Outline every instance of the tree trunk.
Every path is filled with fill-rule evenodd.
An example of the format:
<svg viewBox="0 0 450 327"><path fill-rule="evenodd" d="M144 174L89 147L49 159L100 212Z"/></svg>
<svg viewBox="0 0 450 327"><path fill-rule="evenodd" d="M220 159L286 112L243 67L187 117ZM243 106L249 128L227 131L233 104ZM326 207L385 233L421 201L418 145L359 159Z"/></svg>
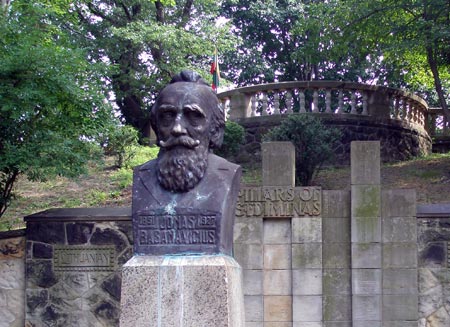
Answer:
<svg viewBox="0 0 450 327"><path fill-rule="evenodd" d="M434 54L431 45L427 45L426 47L428 63L433 74L434 84L443 113L446 119L444 120L448 123L442 128L444 128L444 132L446 132L449 126L450 120L450 114L448 106L445 97L438 69L436 60L433 54Z"/></svg>

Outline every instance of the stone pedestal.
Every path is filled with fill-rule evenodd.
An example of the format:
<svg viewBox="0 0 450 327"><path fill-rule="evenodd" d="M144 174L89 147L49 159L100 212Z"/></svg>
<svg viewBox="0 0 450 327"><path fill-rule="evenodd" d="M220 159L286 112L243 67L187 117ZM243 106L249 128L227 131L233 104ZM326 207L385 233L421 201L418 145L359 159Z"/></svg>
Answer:
<svg viewBox="0 0 450 327"><path fill-rule="evenodd" d="M199 327L244 327L244 312L242 288L242 274L240 265L231 257L223 255L200 255L196 256L135 256L124 265L122 276L122 292L120 326L125 327L155 326L162 327L168 326Z"/></svg>

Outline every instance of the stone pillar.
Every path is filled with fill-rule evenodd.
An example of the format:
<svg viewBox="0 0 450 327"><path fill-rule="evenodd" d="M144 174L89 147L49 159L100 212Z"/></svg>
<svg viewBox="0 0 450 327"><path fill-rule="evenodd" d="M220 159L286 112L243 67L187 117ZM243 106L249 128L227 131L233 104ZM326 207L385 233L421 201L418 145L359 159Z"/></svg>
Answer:
<svg viewBox="0 0 450 327"><path fill-rule="evenodd" d="M323 247L323 316L324 326L335 327L344 327L351 326L352 320L351 270L350 215L350 192L339 190L328 191L323 191L322 235ZM314 285L313 282L319 283L319 280L315 279L311 282L309 278L307 284Z"/></svg>
<svg viewBox="0 0 450 327"><path fill-rule="evenodd" d="M351 142L351 239L352 285L352 318L354 327L381 327L382 317L382 266L381 209L380 168L380 145L379 141L371 142Z"/></svg>
<svg viewBox="0 0 450 327"><path fill-rule="evenodd" d="M352 311L354 327L378 326L383 327L391 326L412 327L417 327L418 311L418 285L416 199L416 194L414 190L380 190L380 147L379 142L352 142L351 149L351 178L352 182L351 191L352 202L351 207L352 275Z"/></svg>
<svg viewBox="0 0 450 327"><path fill-rule="evenodd" d="M418 318L418 302L419 297L418 292L417 231L416 204L416 190L387 190L382 192L382 224L383 258L382 265L383 269L382 282L382 314L384 326L416 327Z"/></svg>
<svg viewBox="0 0 450 327"><path fill-rule="evenodd" d="M241 271L239 264L231 257L223 255L202 255L200 256L135 256L124 265L123 272L122 297L121 301L122 311L120 321L120 327L148 327L152 326L165 327L180 326L190 327L205 326L228 327L244 327L244 322L242 296Z"/></svg>
<svg viewBox="0 0 450 327"><path fill-rule="evenodd" d="M231 107L229 119L230 118L232 120L242 118L250 117L251 115L251 96L246 94L236 93L237 94L233 94L230 100L230 109Z"/></svg>
<svg viewBox="0 0 450 327"><path fill-rule="evenodd" d="M264 253L263 262L263 290L264 320L266 324L271 324L278 326L283 326L286 324L291 324L293 320L293 310L291 258L292 247L291 234L291 226L292 222L290 219L268 218L264 219L263 230L263 249ZM293 144L289 142L268 142L262 144L262 177L264 187L272 187L276 186L285 187L295 187L295 149Z"/></svg>

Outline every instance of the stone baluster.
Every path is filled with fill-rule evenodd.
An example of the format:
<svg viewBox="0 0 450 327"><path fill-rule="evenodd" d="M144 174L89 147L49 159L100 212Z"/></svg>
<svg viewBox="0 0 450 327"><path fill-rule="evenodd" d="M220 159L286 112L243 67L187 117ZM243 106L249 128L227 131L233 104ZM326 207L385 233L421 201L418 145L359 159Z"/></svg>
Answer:
<svg viewBox="0 0 450 327"><path fill-rule="evenodd" d="M398 97L394 98L394 117L395 119L399 119L400 117L400 102L398 98L396 98Z"/></svg>
<svg viewBox="0 0 450 327"><path fill-rule="evenodd" d="M220 100L222 108L224 113L225 119L226 120L228 119L230 115L229 110L230 112L230 100L228 98L224 98Z"/></svg>
<svg viewBox="0 0 450 327"><path fill-rule="evenodd" d="M292 94L290 90L287 90L286 93L286 113L289 114L293 113L293 109Z"/></svg>
<svg viewBox="0 0 450 327"><path fill-rule="evenodd" d="M402 99L402 112L401 117L403 120L407 120L407 103L405 99Z"/></svg>
<svg viewBox="0 0 450 327"><path fill-rule="evenodd" d="M264 116L268 115L268 101L267 94L268 93L264 92L262 94L262 116Z"/></svg>
<svg viewBox="0 0 450 327"><path fill-rule="evenodd" d="M276 89L274 95L274 110L273 114L278 115L280 114L280 98L279 93Z"/></svg>
<svg viewBox="0 0 450 327"><path fill-rule="evenodd" d="M331 112L332 114L331 101L331 91L332 90L328 89L326 91L326 100L325 98L326 107L325 112Z"/></svg>
<svg viewBox="0 0 450 327"><path fill-rule="evenodd" d="M318 91L316 88L313 93L313 105L311 109L311 112L317 112L317 113L319 112L318 101Z"/></svg>
<svg viewBox="0 0 450 327"><path fill-rule="evenodd" d="M367 92L363 92L363 97L362 110L361 114L364 115L368 115L368 96Z"/></svg>
<svg viewBox="0 0 450 327"><path fill-rule="evenodd" d="M305 101L305 97L304 90L299 90L300 106L300 113L305 113L306 111Z"/></svg>
<svg viewBox="0 0 450 327"><path fill-rule="evenodd" d="M412 122L413 120L413 107L411 102L407 101L408 112L407 116L407 120L408 122Z"/></svg>
<svg viewBox="0 0 450 327"><path fill-rule="evenodd" d="M255 117L257 114L256 110L257 108L257 94L254 94L251 99L251 117Z"/></svg>
<svg viewBox="0 0 450 327"><path fill-rule="evenodd" d="M343 90L341 89L339 89L338 98L338 108L337 112L340 113L344 113L344 107L343 94Z"/></svg>
<svg viewBox="0 0 450 327"><path fill-rule="evenodd" d="M356 94L355 90L352 90L351 93L351 108L350 113L354 114L357 113L356 108Z"/></svg>

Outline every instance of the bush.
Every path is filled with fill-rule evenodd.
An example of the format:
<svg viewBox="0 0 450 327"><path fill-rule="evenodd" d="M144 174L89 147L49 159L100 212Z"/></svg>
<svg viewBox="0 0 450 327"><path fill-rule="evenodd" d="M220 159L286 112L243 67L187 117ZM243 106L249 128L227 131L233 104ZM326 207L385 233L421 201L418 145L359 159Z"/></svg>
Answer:
<svg viewBox="0 0 450 327"><path fill-rule="evenodd" d="M235 156L238 152L240 146L244 141L245 131L243 127L236 123L231 121L227 121L225 125L223 143L220 149L215 152L220 156L225 157Z"/></svg>
<svg viewBox="0 0 450 327"><path fill-rule="evenodd" d="M314 178L324 162L330 159L334 156L333 146L340 137L340 132L338 129L325 126L319 118L305 114L292 114L278 126L270 130L263 138L264 141L290 141L294 144L296 152L295 156L296 162L296 183L303 186L311 185Z"/></svg>
<svg viewBox="0 0 450 327"><path fill-rule="evenodd" d="M134 157L136 153L135 149L138 144L138 131L134 128L130 126L127 125L115 128L114 128L107 137L107 143L105 152L116 157L115 160L115 165L120 168L128 164L129 161Z"/></svg>

